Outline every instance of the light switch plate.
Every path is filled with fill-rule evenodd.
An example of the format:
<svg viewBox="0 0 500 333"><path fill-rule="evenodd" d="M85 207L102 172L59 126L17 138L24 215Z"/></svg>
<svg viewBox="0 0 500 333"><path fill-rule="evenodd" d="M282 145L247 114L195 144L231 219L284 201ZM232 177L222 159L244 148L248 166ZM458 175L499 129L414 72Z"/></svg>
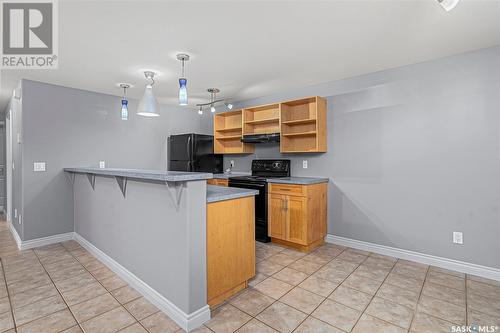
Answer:
<svg viewBox="0 0 500 333"><path fill-rule="evenodd" d="M105 165L105 161L99 161L99 168L105 169L103 168L107 167Z"/></svg>
<svg viewBox="0 0 500 333"><path fill-rule="evenodd" d="M18 216L18 214L17 209L14 209L14 218L17 218Z"/></svg>
<svg viewBox="0 0 500 333"><path fill-rule="evenodd" d="M21 144L21 134L19 133L17 133L17 143L20 144Z"/></svg>
<svg viewBox="0 0 500 333"><path fill-rule="evenodd" d="M308 167L308 161L307 160L303 160L303 169L307 169Z"/></svg>
<svg viewBox="0 0 500 333"><path fill-rule="evenodd" d="M461 232L453 232L453 243L458 244L463 244L463 233Z"/></svg>
<svg viewBox="0 0 500 333"><path fill-rule="evenodd" d="M34 164L33 168L34 172L42 172L46 171L46 163L44 162L34 162Z"/></svg>

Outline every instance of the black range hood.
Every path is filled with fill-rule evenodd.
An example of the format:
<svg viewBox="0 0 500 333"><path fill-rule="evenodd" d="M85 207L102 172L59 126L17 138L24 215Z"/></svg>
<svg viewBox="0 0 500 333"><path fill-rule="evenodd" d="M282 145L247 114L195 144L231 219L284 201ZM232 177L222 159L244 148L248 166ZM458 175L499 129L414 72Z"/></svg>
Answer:
<svg viewBox="0 0 500 333"><path fill-rule="evenodd" d="M241 142L246 143L265 143L280 142L280 133L273 133L269 134L259 134L243 135Z"/></svg>

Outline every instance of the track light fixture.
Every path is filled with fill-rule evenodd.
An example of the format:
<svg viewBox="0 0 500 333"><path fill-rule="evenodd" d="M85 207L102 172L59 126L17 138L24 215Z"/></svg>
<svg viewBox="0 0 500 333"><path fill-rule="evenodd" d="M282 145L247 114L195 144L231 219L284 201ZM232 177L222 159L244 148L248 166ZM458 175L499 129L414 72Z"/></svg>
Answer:
<svg viewBox="0 0 500 333"><path fill-rule="evenodd" d="M202 111L205 106L210 108L210 110L212 113L216 112L216 107L217 103L223 103L230 111L233 107L233 105L225 100L226 99L217 99L215 95L221 91L217 88L210 88L206 90L210 93L210 100L209 102L196 104L199 108L198 114L199 112L200 116L203 112Z"/></svg>

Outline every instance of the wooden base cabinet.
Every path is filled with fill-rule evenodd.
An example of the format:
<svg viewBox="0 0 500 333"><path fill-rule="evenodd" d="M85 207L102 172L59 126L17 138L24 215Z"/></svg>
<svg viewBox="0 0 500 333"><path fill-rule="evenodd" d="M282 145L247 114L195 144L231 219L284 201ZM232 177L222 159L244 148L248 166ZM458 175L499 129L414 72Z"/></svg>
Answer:
<svg viewBox="0 0 500 333"><path fill-rule="evenodd" d="M207 182L208 185L225 186L227 187L228 185L228 180L226 179L218 179L214 178L212 179L208 179Z"/></svg>
<svg viewBox="0 0 500 333"><path fill-rule="evenodd" d="M327 224L327 182L322 184L306 185L270 184L269 189L268 234L271 238L273 242L292 247L305 252L308 252L323 244L326 234Z"/></svg>
<svg viewBox="0 0 500 333"><path fill-rule="evenodd" d="M207 302L210 307L221 303L239 291L247 287L248 280L255 276L255 200L253 196L207 204Z"/></svg>

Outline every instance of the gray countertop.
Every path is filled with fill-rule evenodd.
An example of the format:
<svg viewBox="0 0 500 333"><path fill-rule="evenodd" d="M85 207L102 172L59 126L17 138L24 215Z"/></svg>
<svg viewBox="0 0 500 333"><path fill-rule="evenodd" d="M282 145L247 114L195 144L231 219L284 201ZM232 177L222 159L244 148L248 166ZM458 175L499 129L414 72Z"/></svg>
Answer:
<svg viewBox="0 0 500 333"><path fill-rule="evenodd" d="M211 185L207 185L207 203L211 203L221 201L234 199L251 196L257 195L259 191L255 190L247 189L231 187L219 186Z"/></svg>
<svg viewBox="0 0 500 333"><path fill-rule="evenodd" d="M267 179L268 184L269 183L275 183L290 184L305 185L309 185L329 182L329 178L325 178L305 177L285 177L283 178L271 178Z"/></svg>
<svg viewBox="0 0 500 333"><path fill-rule="evenodd" d="M130 169L114 168L79 167L78 167L73 168L64 168L64 171L68 172L90 174L109 176L125 177L131 179L154 180L159 181L178 182L198 180L212 179L213 175L210 173L188 172L157 170Z"/></svg>
<svg viewBox="0 0 500 333"><path fill-rule="evenodd" d="M213 174L213 178L220 179L229 179L230 177L234 177L251 175L251 173L249 172L233 172L231 173L221 173Z"/></svg>

